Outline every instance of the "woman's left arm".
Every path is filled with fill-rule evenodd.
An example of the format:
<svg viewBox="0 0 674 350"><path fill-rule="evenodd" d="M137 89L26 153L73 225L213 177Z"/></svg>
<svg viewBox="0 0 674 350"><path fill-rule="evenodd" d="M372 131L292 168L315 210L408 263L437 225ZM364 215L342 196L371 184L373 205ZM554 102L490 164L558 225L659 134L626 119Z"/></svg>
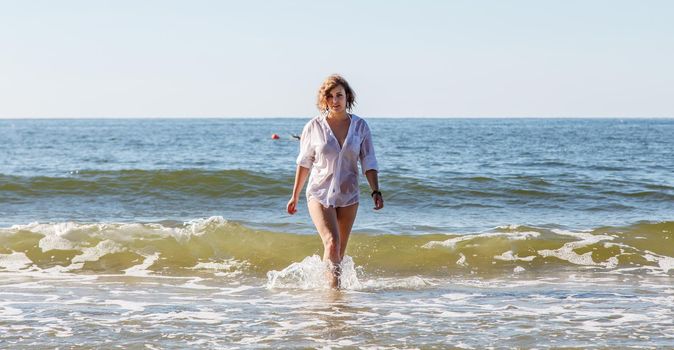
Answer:
<svg viewBox="0 0 674 350"><path fill-rule="evenodd" d="M366 177L371 189L372 189L373 193L372 197L374 202L374 209L377 210L384 208L384 202L383 197L379 189L378 176L378 170L370 169L365 172Z"/></svg>

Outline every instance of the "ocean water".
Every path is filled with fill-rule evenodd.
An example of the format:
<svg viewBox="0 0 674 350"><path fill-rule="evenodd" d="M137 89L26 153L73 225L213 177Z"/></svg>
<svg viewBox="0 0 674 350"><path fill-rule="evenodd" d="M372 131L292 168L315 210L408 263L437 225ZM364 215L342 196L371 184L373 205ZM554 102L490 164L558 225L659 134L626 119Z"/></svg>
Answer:
<svg viewBox="0 0 674 350"><path fill-rule="evenodd" d="M303 196L296 216L284 213L293 182L298 143L291 135L299 133L307 119L63 120L0 120L0 348L61 349L135 348L144 349L225 348L531 348L608 349L623 348L666 349L674 345L674 119L402 119L367 119L373 132L386 208L372 211L365 179L361 204L343 266L342 290L326 288L321 244L308 217Z"/></svg>

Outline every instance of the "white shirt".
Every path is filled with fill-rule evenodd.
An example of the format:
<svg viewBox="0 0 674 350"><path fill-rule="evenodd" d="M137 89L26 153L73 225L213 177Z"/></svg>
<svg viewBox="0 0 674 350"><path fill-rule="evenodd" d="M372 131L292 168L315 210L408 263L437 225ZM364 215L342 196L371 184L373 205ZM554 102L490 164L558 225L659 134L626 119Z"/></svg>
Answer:
<svg viewBox="0 0 674 350"><path fill-rule="evenodd" d="M326 119L326 115L317 116L309 121L303 129L300 141L300 151L296 161L298 165L311 169L309 180L306 191L307 201L314 199L318 201L325 207L344 207L357 203L359 199L358 172L358 159L360 161L363 174L368 170L378 170L370 129L365 121L356 115L351 114L349 128L343 145L341 148Z"/></svg>

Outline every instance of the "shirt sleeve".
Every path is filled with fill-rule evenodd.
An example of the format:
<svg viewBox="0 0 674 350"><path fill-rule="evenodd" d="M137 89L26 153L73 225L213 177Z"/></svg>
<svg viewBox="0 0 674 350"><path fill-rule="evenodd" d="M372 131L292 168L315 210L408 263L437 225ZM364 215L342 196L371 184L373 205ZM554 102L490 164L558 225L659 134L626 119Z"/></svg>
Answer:
<svg viewBox="0 0 674 350"><path fill-rule="evenodd" d="M311 144L311 130L312 126L309 122L304 128L300 140L300 149L299 154L296 161L296 164L305 168L311 169L315 159L315 151Z"/></svg>
<svg viewBox="0 0 674 350"><path fill-rule="evenodd" d="M365 123L363 130L363 139L361 143L360 152L359 156L363 173L364 175L367 170L378 170L378 166L374 148L372 140L372 136L368 125Z"/></svg>

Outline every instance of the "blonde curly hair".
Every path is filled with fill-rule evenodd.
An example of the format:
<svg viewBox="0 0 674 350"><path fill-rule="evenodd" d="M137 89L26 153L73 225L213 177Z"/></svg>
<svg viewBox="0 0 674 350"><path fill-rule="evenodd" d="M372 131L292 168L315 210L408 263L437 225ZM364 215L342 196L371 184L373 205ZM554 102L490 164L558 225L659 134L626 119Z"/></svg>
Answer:
<svg viewBox="0 0 674 350"><path fill-rule="evenodd" d="M346 95L346 109L350 112L355 102L355 92L351 88L346 80L341 76L337 74L333 74L326 78L323 82L318 91L317 103L317 107L319 111L324 112L328 110L329 108L327 100L328 94L334 87L340 85L344 88Z"/></svg>

